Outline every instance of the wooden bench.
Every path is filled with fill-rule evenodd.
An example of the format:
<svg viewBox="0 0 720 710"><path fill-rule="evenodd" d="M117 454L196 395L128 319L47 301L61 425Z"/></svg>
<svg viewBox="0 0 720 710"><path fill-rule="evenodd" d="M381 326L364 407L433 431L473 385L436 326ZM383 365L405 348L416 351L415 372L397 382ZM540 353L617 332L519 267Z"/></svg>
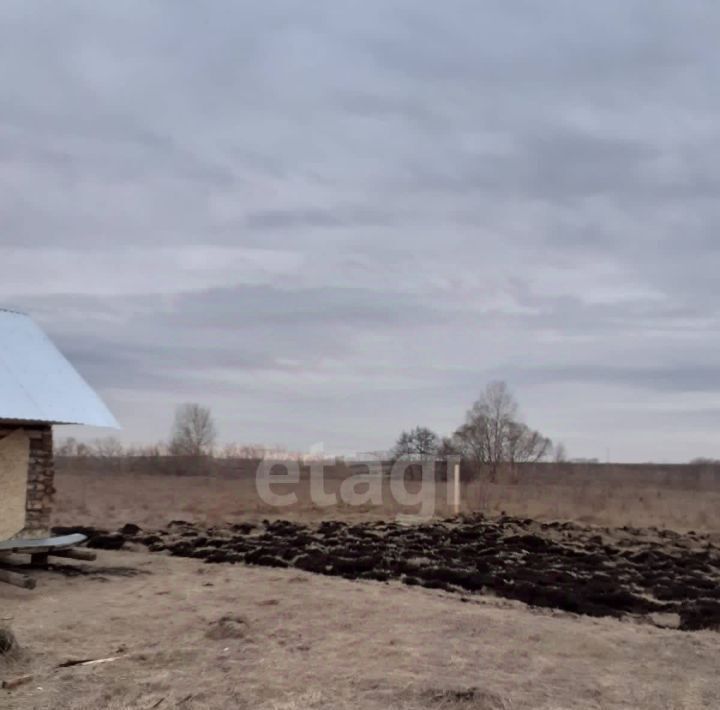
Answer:
<svg viewBox="0 0 720 710"><path fill-rule="evenodd" d="M8 569L9 563L3 560L3 556L14 554L25 554L30 555L32 567L46 567L50 556L87 561L92 561L96 560L96 554L90 550L80 549L72 549L87 540L87 536L77 533L63 536L34 539L13 539L0 542L0 582L4 582L26 589L34 589L36 585L36 580L29 576Z"/></svg>

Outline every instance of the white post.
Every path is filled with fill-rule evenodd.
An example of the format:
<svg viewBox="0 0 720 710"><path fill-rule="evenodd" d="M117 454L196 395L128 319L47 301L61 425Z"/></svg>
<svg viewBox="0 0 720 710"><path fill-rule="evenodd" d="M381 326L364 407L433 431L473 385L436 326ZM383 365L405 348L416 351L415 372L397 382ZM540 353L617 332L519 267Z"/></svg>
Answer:
<svg viewBox="0 0 720 710"><path fill-rule="evenodd" d="M454 465L454 469L453 498L453 505L455 514L458 514L460 511L460 463L456 462Z"/></svg>

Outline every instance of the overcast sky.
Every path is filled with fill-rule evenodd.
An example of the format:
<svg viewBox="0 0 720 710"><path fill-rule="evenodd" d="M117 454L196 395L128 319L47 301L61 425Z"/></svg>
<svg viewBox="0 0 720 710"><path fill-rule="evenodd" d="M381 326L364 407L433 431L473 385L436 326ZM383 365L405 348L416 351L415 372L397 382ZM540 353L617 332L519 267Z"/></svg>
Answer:
<svg viewBox="0 0 720 710"><path fill-rule="evenodd" d="M570 455L629 460L683 461L698 455L720 456L719 215L720 6L712 0L642 1L368 0L39 2L5 0L0 8L0 304L30 312L113 409L129 442L166 438L176 404L193 400L212 406L223 441L279 443L301 450L322 441L330 453L388 448L400 430L419 423L449 434L489 379L506 379L515 392L528 423L567 445Z"/></svg>

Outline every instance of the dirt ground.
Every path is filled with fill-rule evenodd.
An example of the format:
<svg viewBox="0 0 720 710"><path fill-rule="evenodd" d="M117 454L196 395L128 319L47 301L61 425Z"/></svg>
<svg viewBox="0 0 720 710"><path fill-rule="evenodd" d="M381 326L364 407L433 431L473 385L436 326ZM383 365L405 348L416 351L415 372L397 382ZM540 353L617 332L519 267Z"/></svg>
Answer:
<svg viewBox="0 0 720 710"><path fill-rule="evenodd" d="M118 550L127 544L140 544L148 550L220 564L244 563L275 568L289 568L347 579L381 581L399 580L406 584L464 594L488 594L520 601L531 605L596 616L663 618L663 625L688 631L703 629L720 631L720 548L710 535L630 528L599 528L570 523L546 523L509 517L491 518L477 514L419 523L324 521L316 525L279 520L208 528L177 520L165 528L147 531L129 523L116 532L85 527L53 528L55 534L86 534L89 548Z"/></svg>
<svg viewBox="0 0 720 710"><path fill-rule="evenodd" d="M637 621L582 617L563 612L529 608L519 602L476 596L465 602L459 595L393 583L350 581L297 571L218 564L143 552L100 552L96 563L72 563L87 574L69 577L55 572L38 572L39 587L31 592L0 586L0 617L12 627L24 651L20 659L0 662L0 679L33 673L33 682L12 691L0 690L0 707L9 710L36 710L149 708L293 710L360 710L441 708L564 710L628 708L691 709L720 707L720 681L717 670L720 634L708 630L691 633L657 628ZM65 661L117 657L106 664L57 668Z"/></svg>

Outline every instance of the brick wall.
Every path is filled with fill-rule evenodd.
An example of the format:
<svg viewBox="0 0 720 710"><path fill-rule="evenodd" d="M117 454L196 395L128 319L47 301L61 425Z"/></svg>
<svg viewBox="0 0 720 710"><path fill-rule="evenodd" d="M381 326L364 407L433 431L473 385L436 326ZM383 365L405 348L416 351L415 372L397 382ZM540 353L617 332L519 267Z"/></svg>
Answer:
<svg viewBox="0 0 720 710"><path fill-rule="evenodd" d="M29 442L29 450L27 480L26 525L20 536L28 537L40 537L48 535L54 495L54 476L52 426L44 424L31 425L4 423L0 425L0 438L20 428L26 432Z"/></svg>

